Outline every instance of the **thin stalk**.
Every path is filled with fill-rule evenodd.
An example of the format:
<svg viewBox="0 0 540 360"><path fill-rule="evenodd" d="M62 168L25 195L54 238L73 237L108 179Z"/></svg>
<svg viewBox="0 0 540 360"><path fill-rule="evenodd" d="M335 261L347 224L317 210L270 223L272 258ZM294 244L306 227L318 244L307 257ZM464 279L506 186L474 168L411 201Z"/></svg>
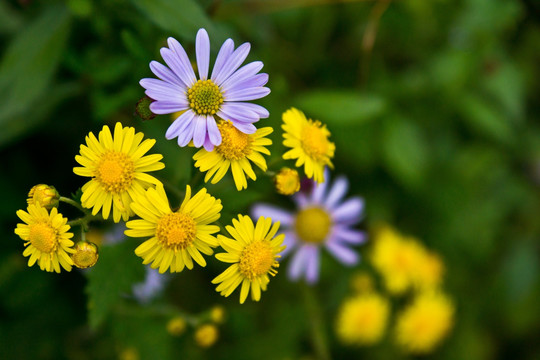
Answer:
<svg viewBox="0 0 540 360"><path fill-rule="evenodd" d="M87 213L87 209L83 208L82 205L75 201L71 199L66 197L60 196L59 201L61 201L71 205L75 207L81 211L86 214Z"/></svg>
<svg viewBox="0 0 540 360"><path fill-rule="evenodd" d="M305 303L310 321L311 338L315 352L316 358L320 360L330 360L331 358L329 350L328 343L324 327L324 319L321 308L314 290L311 286L304 284L303 289Z"/></svg>

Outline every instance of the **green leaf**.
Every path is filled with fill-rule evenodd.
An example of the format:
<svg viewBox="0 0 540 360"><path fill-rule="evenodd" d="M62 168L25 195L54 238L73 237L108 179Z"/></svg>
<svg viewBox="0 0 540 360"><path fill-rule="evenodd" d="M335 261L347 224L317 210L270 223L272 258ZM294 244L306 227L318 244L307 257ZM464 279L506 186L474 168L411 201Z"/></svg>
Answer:
<svg viewBox="0 0 540 360"><path fill-rule="evenodd" d="M23 24L23 20L20 14L14 10L8 2L2 1L0 4L0 33L12 33L18 30Z"/></svg>
<svg viewBox="0 0 540 360"><path fill-rule="evenodd" d="M129 239L118 244L110 246L104 246L100 248L100 256L98 262L88 273L88 284L86 290L88 297L89 321L91 327L96 328L103 322L112 309L121 299L122 293L129 293L133 284L143 280L145 271L140 259L133 253L136 245L133 241Z"/></svg>
<svg viewBox="0 0 540 360"><path fill-rule="evenodd" d="M332 124L357 124L374 119L385 111L386 107L386 103L380 96L366 95L354 90L332 90L320 89L304 93L296 99L299 109L306 113L307 117L318 119L325 123Z"/></svg>
<svg viewBox="0 0 540 360"><path fill-rule="evenodd" d="M132 0L132 3L150 20L163 29L186 39L193 39L195 34L200 27L206 28L207 31L212 32L213 26L210 20L197 2L192 0Z"/></svg>
<svg viewBox="0 0 540 360"><path fill-rule="evenodd" d="M56 69L65 45L67 36L69 32L70 16L68 11L62 6L52 6L24 30L17 35L8 48L0 64L0 96L2 103L0 110L0 133L4 133L15 122L19 121L23 115L33 108L49 101L50 94L47 88ZM24 121L23 123L14 125L21 130L30 129L30 124Z"/></svg>
<svg viewBox="0 0 540 360"><path fill-rule="evenodd" d="M407 185L417 185L423 179L428 162L428 147L425 139L419 127L415 124L404 118L399 117L392 119L385 124L382 135L382 149L387 168L394 176L399 181Z"/></svg>

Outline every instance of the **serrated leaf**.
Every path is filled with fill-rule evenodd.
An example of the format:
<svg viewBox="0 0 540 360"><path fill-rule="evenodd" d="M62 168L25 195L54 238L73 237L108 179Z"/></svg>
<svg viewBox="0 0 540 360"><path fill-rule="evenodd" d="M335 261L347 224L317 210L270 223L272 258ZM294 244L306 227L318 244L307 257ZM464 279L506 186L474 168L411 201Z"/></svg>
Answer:
<svg viewBox="0 0 540 360"><path fill-rule="evenodd" d="M145 272L140 260L133 252L137 244L133 241L129 239L118 244L100 247L100 256L97 263L88 273L88 283L86 290L88 297L88 315L90 326L94 328L98 327L105 319L112 309L121 299L122 294L131 292L131 287L133 284L143 280Z"/></svg>
<svg viewBox="0 0 540 360"><path fill-rule="evenodd" d="M194 39L194 35L201 26L210 32L213 26L210 20L197 2L190 0L132 0L132 3L148 18L164 30L169 31L186 39Z"/></svg>
<svg viewBox="0 0 540 360"><path fill-rule="evenodd" d="M322 89L308 92L303 94L296 99L296 103L301 111L306 112L306 116L320 120L325 123L332 124L357 124L371 120L382 114L386 108L386 103L381 97L370 95L366 95L354 90L320 90Z"/></svg>

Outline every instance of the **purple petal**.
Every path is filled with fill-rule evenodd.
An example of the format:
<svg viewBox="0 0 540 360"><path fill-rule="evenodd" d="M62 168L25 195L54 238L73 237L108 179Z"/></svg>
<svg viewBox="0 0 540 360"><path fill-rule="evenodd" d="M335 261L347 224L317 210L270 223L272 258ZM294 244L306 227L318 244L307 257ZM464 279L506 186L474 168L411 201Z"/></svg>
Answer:
<svg viewBox="0 0 540 360"><path fill-rule="evenodd" d="M165 135L166 139L170 140L178 136L186 130L186 129L191 123L195 114L191 111L187 111L179 116L169 127Z"/></svg>
<svg viewBox="0 0 540 360"><path fill-rule="evenodd" d="M320 264L319 263L320 259L319 251L319 247L315 246L311 246L309 250L309 254L307 258L306 271L306 279L309 284L313 284L318 281Z"/></svg>
<svg viewBox="0 0 540 360"><path fill-rule="evenodd" d="M195 128L195 123L194 118L193 120L189 122L185 129L181 132L179 133L177 141L179 146L184 147L189 144L189 143L193 138L193 136Z"/></svg>
<svg viewBox="0 0 540 360"><path fill-rule="evenodd" d="M231 91L226 94L226 101L244 101L255 100L264 97L270 93L270 89L266 87L256 87L252 88L242 89Z"/></svg>
<svg viewBox="0 0 540 360"><path fill-rule="evenodd" d="M162 80L151 78L144 78L139 81L140 85L147 90L153 90L167 94L173 93L179 93L184 92L182 88L175 84L166 82Z"/></svg>
<svg viewBox="0 0 540 360"><path fill-rule="evenodd" d="M170 49L162 48L161 50L161 54L169 66L184 83L188 87L194 84L197 80L194 72L188 57L185 51L181 45L175 38L169 37L168 40L168 44ZM169 61L166 61L168 57Z"/></svg>
<svg viewBox="0 0 540 360"><path fill-rule="evenodd" d="M332 238L335 238L337 242L344 243L352 244L356 245L364 243L366 240L366 233L362 231L352 229L338 225L335 225L333 231Z"/></svg>
<svg viewBox="0 0 540 360"><path fill-rule="evenodd" d="M337 259L341 262L346 265L353 265L359 262L359 258L358 254L354 251L334 241L330 241L325 244L328 251Z"/></svg>
<svg viewBox="0 0 540 360"><path fill-rule="evenodd" d="M218 128L214 117L209 115L206 119L207 119L207 124L208 138L213 146L218 146L222 143L222 138Z"/></svg>
<svg viewBox="0 0 540 360"><path fill-rule="evenodd" d="M343 203L336 208L332 213L333 218L338 222L347 222L347 223L360 221L359 220L364 207L364 202L362 198L357 197L353 197Z"/></svg>
<svg viewBox="0 0 540 360"><path fill-rule="evenodd" d="M325 181L321 183L315 184L312 190L311 199L315 204L323 204L323 199L325 196L326 190L329 180L327 177Z"/></svg>
<svg viewBox="0 0 540 360"><path fill-rule="evenodd" d="M288 273L289 277L293 280L298 280L301 276L301 275L305 270L307 258L309 254L308 246L304 245L300 246L292 258L288 269Z"/></svg>
<svg viewBox="0 0 540 360"><path fill-rule="evenodd" d="M268 80L268 74L264 73L262 74L258 74L254 76L248 78L242 81L234 83L231 87L226 90L229 92L235 92L244 89L261 87L267 84ZM227 97L227 92L225 92L224 96Z"/></svg>
<svg viewBox="0 0 540 360"><path fill-rule="evenodd" d="M194 121L195 123L195 127L193 137L194 146L198 148L202 146L204 143L206 135L206 117L202 116L196 116Z"/></svg>
<svg viewBox="0 0 540 360"><path fill-rule="evenodd" d="M326 199L325 204L329 209L333 209L346 193L348 189L348 180L343 176L341 176L334 181Z"/></svg>
<svg viewBox="0 0 540 360"><path fill-rule="evenodd" d="M231 120L233 124L237 129L243 133L247 134L251 134L255 133L257 129L253 124L249 123L240 122L234 119L231 119Z"/></svg>
<svg viewBox="0 0 540 360"><path fill-rule="evenodd" d="M305 194L300 192L297 192L292 198L293 200L296 204L299 209L302 209L308 206L310 202Z"/></svg>
<svg viewBox="0 0 540 360"><path fill-rule="evenodd" d="M236 83L245 81L259 72L263 67L263 63L260 61L256 61L248 64L240 68L225 81L221 84L222 90L226 91L230 88L234 87Z"/></svg>
<svg viewBox="0 0 540 360"><path fill-rule="evenodd" d="M226 63L233 52L234 48L234 43L232 39L227 39L221 47L216 59L213 69L211 77L212 81L217 82L217 78L222 69L224 64Z"/></svg>
<svg viewBox="0 0 540 360"><path fill-rule="evenodd" d="M196 53L197 65L200 79L205 81L208 77L208 73L210 57L210 43L208 34L205 29L201 28L198 32L196 38Z"/></svg>
<svg viewBox="0 0 540 360"><path fill-rule="evenodd" d="M281 226L292 226L294 221L294 217L291 213L280 208L265 204L259 203L252 208L251 212L254 218L258 218L262 216L271 218L273 222L279 221Z"/></svg>
<svg viewBox="0 0 540 360"><path fill-rule="evenodd" d="M259 105L251 103L245 102L237 102L239 103L231 102L227 102L227 104L242 104L242 106L256 113L259 117L260 118L267 118L269 117L269 113L267 109Z"/></svg>
<svg viewBox="0 0 540 360"><path fill-rule="evenodd" d="M150 104L150 109L153 113L158 114L169 114L180 111L184 110L187 108L185 104L182 104L178 102L162 101L155 101Z"/></svg>
<svg viewBox="0 0 540 360"><path fill-rule="evenodd" d="M219 87L226 80L227 80L230 75L243 63L249 53L250 49L250 43L244 43L235 50L228 58L226 62L220 72L216 74L215 81Z"/></svg>
<svg viewBox="0 0 540 360"><path fill-rule="evenodd" d="M298 243L298 241L294 232L292 231L286 231L284 232L285 236L285 239L284 237L283 245L287 247L279 254L284 258L294 249Z"/></svg>
<svg viewBox="0 0 540 360"><path fill-rule="evenodd" d="M214 143L213 145L209 137L208 133L207 133L205 138L205 142L204 142L203 146L206 151L211 152L214 150Z"/></svg>
<svg viewBox="0 0 540 360"><path fill-rule="evenodd" d="M227 103L227 102L222 105L220 110L218 114L221 118L231 120L237 120L243 122L247 122L251 123L259 120L259 116L255 112L251 111L248 107L243 106L243 103Z"/></svg>
<svg viewBox="0 0 540 360"><path fill-rule="evenodd" d="M181 81L179 77L172 72L169 68L156 61L150 61L150 67L151 71L158 77L164 81L177 85L185 89L185 84Z"/></svg>

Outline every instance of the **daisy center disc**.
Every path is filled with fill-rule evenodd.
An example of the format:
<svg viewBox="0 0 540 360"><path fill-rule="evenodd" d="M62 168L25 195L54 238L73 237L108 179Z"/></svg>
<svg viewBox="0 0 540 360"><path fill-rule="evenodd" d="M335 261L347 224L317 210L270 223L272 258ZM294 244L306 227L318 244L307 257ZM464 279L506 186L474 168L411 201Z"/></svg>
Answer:
<svg viewBox="0 0 540 360"><path fill-rule="evenodd" d="M329 232L332 222L330 217L326 211L318 207L313 207L302 210L297 214L295 222L295 228L296 232L301 239L306 242L318 244L324 242Z"/></svg>
<svg viewBox="0 0 540 360"><path fill-rule="evenodd" d="M262 241L257 241L247 245L241 254L239 265L240 272L247 278L251 280L267 273L274 275L276 271L271 268L278 266L269 241Z"/></svg>
<svg viewBox="0 0 540 360"><path fill-rule="evenodd" d="M30 225L29 241L36 249L44 253L48 253L52 252L55 248L57 244L56 233L52 227L45 223L37 223Z"/></svg>
<svg viewBox="0 0 540 360"><path fill-rule="evenodd" d="M323 160L327 153L329 148L329 142L326 134L321 126L320 122L317 121L303 128L301 136L302 149L306 152L308 156L317 160L318 161Z"/></svg>
<svg viewBox="0 0 540 360"><path fill-rule="evenodd" d="M192 217L183 213L172 213L165 215L158 220L156 231L156 235L158 239L165 247L174 249L174 250L187 248L188 246L192 244L196 237L196 224Z"/></svg>
<svg viewBox="0 0 540 360"><path fill-rule="evenodd" d="M95 174L96 178L107 192L118 193L127 190L131 185L134 178L134 163L125 153L113 151L111 151L104 154L96 169Z"/></svg>
<svg viewBox="0 0 540 360"><path fill-rule="evenodd" d="M212 80L208 79L209 80L198 80L192 87L187 90L187 96L190 108L199 115L215 115L219 109L221 104L223 104L223 95L219 88Z"/></svg>
<svg viewBox="0 0 540 360"><path fill-rule="evenodd" d="M229 121L220 121L217 125L222 137L222 144L216 147L217 152L227 159L230 160L241 160L251 153L251 139L249 135L243 133L234 127L234 125Z"/></svg>

